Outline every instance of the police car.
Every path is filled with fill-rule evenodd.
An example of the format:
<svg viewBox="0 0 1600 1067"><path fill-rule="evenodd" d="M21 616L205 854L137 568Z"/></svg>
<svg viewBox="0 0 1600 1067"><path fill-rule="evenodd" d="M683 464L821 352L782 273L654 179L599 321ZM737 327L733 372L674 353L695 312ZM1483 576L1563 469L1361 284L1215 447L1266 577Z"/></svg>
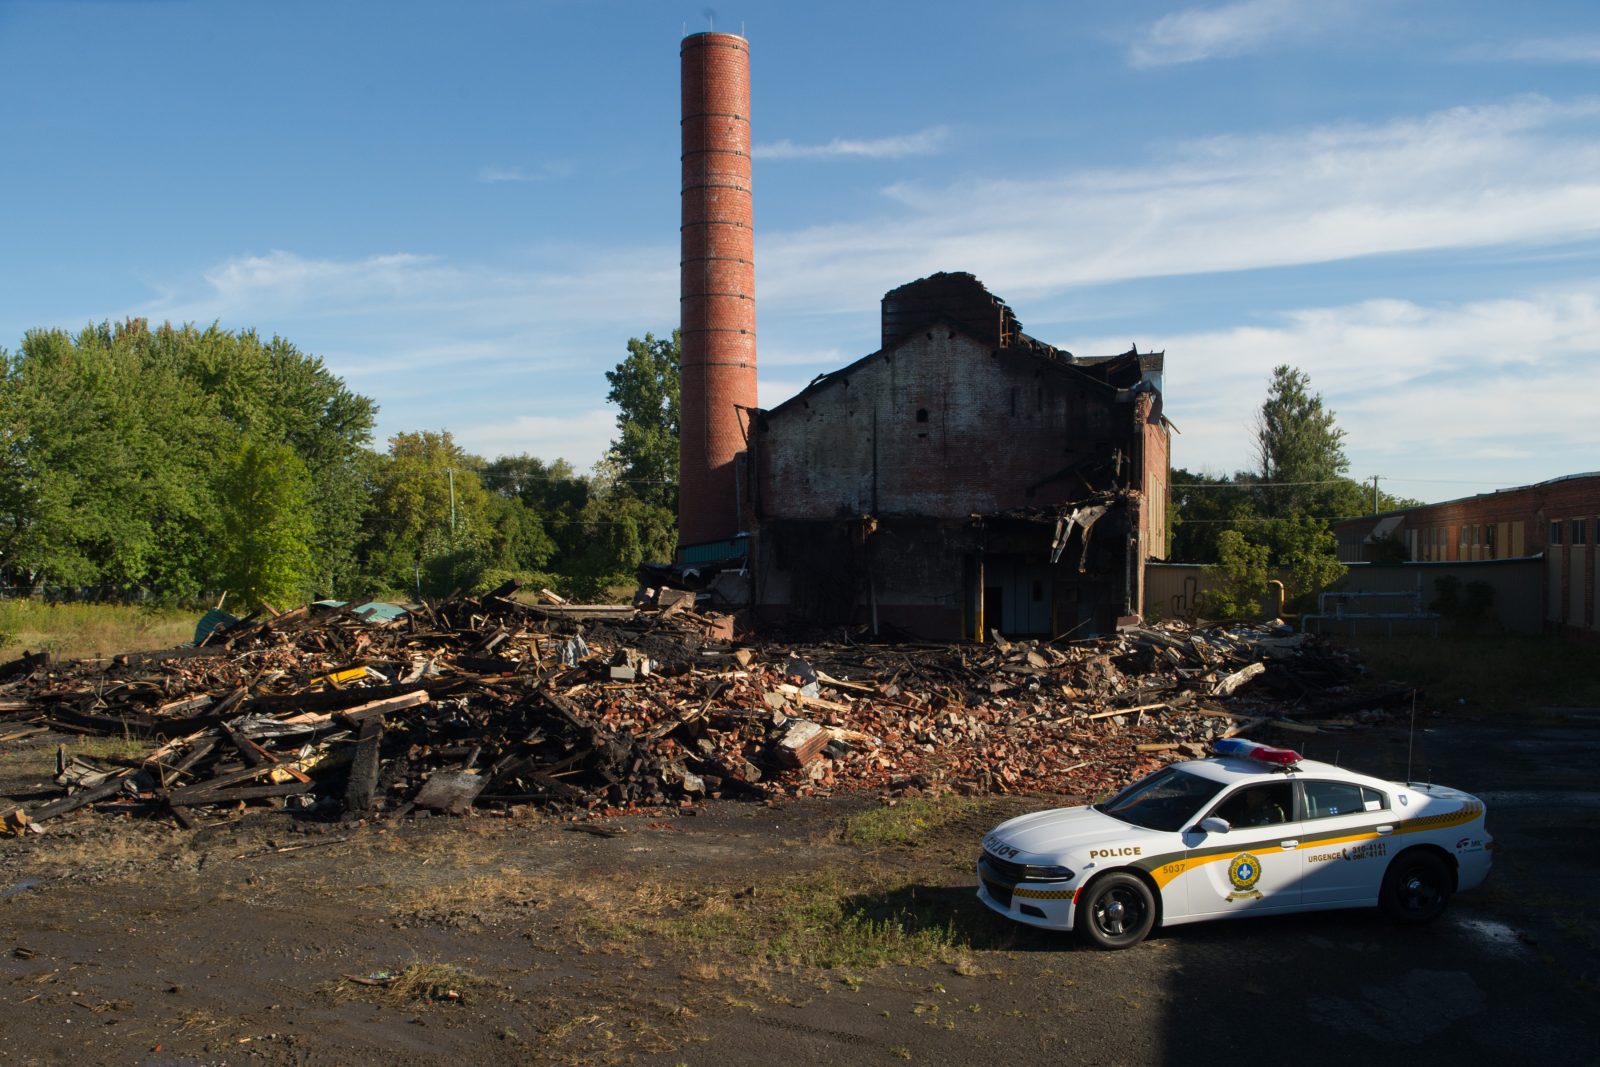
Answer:
<svg viewBox="0 0 1600 1067"><path fill-rule="evenodd" d="M1003 823L984 838L978 868L980 901L1011 920L1055 930L1075 930L1089 943L1108 949L1129 948L1155 928L1209 919L1377 905L1400 924L1424 924L1442 913L1451 894L1479 886L1490 870L1492 845L1481 800L1439 785L1389 782L1303 758L1296 752L1238 739L1215 742L1215 758L1171 764L1144 777L1100 804L1027 814Z"/></svg>

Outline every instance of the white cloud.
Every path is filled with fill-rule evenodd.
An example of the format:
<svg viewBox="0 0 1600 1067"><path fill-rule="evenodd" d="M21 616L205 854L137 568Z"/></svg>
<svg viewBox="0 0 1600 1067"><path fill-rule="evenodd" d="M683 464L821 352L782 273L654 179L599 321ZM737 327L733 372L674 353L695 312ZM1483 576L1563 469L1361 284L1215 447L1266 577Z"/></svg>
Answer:
<svg viewBox="0 0 1600 1067"><path fill-rule="evenodd" d="M948 137L948 127L936 126L915 133L874 139L836 139L825 144L815 145L796 144L786 139L752 148L752 158L771 160L830 158L864 158L887 159L932 155L940 151Z"/></svg>
<svg viewBox="0 0 1600 1067"><path fill-rule="evenodd" d="M587 329L600 316L640 324L639 330L676 321L677 252L670 248L618 248L602 252L564 247L543 249L524 264L508 267L451 263L438 257L408 253L381 254L351 259L312 258L281 250L232 258L204 272L202 288L172 290L167 297L138 311L147 317L189 321L251 322L268 331L277 317L338 319L344 323L378 319L384 329L418 329L424 337L432 322L448 330L448 344L459 347L466 339L459 330L504 340L509 329L537 326L544 337L559 337Z"/></svg>
<svg viewBox="0 0 1600 1067"><path fill-rule="evenodd" d="M868 307L880 292L937 269L969 269L1010 300L1049 294L1078 285L1126 279L1328 262L1386 253L1569 241L1600 236L1600 99L1561 103L1524 97L1497 105L1459 109L1372 125L1349 123L1281 134L1206 138L1182 144L1165 159L1142 167L1067 172L1037 179L986 179L942 187L905 183L885 190L899 214L858 223L827 225L757 238L763 298L767 306L838 310Z"/></svg>
<svg viewBox="0 0 1600 1067"><path fill-rule="evenodd" d="M1240 0L1234 3L1212 8L1190 8L1165 15L1147 27L1129 51L1129 62L1136 67L1149 67L1235 56L1255 51L1272 41L1285 37L1306 35L1347 13L1348 5L1332 0Z"/></svg>
<svg viewBox="0 0 1600 1067"><path fill-rule="evenodd" d="M148 318L255 327L265 334L282 333L307 352L322 356L330 370L381 405L375 440L418 428L451 430L467 448L491 456L526 451L546 458L565 457L581 468L600 458L614 430L614 413L595 406L607 389L603 374L623 357L628 336L670 330L677 317L676 249L664 247L608 250L549 248L513 267L453 263L438 257L399 252L348 259L313 258L282 250L231 259L205 272L199 286L177 287L159 302L130 312Z"/></svg>
<svg viewBox="0 0 1600 1067"><path fill-rule="evenodd" d="M1146 165L1070 171L1028 180L1006 178L892 187L880 216L786 232L757 230L762 364L782 376L760 380L761 400L770 407L792 395L816 372L834 369L876 347L877 299L887 289L940 269L970 269L1020 310L1080 299L1101 282L1330 262L1394 252L1529 248L1600 238L1600 101L1529 98L1370 125L1349 123L1274 135L1193 140ZM593 411L627 336L669 329L677 319L678 249L659 245L595 251L577 246L539 249L510 264L463 263L404 251L339 260L276 251L229 260L136 314L282 332L383 405L381 432L447 426L486 455L525 450L583 461L599 454L612 431ZM1446 463L1446 451L1489 459L1521 447L1565 454L1514 433L1516 419L1553 427L1569 414L1576 440L1597 422L1576 408L1594 393L1573 383L1597 380L1594 299L1577 292L1441 308L1386 301L1301 312L1215 334L1137 340L1172 351L1168 388L1180 427L1179 464L1242 464L1249 413L1274 362L1304 365L1371 455L1392 447L1405 466ZM1436 435L1385 411L1385 391L1425 403L1449 424ZM1120 333L1102 342L1050 335L1077 352L1123 352L1130 338ZM1586 361L1587 379L1550 370L1556 358ZM1463 383L1423 380L1431 367L1459 372ZM1480 435L1458 413L1482 413Z"/></svg>
<svg viewBox="0 0 1600 1067"><path fill-rule="evenodd" d="M579 471L590 469L604 454L616 432L616 412L605 408L596 408L560 416L538 415L517 415L504 421L469 423L454 431L456 441L470 452L490 457L525 453L550 461L560 458L566 459Z"/></svg>
<svg viewBox="0 0 1600 1067"><path fill-rule="evenodd" d="M1424 305L1398 300L1374 300L1346 306L1302 309L1273 317L1272 322L1193 334L1140 339L1141 344L1168 351L1165 378L1166 412L1183 433L1174 439L1174 466L1232 472L1250 463L1250 425L1273 367L1286 362L1306 372L1345 430L1355 478L1378 474L1404 487L1392 491L1432 499L1463 495L1451 482L1466 473L1486 479L1483 488L1525 481L1530 458L1545 478L1595 467L1590 457L1600 452L1600 423L1593 418L1593 383L1600 376L1600 285L1589 284L1562 291L1456 305ZM1123 336L1085 340L1083 351L1109 351L1127 343Z"/></svg>

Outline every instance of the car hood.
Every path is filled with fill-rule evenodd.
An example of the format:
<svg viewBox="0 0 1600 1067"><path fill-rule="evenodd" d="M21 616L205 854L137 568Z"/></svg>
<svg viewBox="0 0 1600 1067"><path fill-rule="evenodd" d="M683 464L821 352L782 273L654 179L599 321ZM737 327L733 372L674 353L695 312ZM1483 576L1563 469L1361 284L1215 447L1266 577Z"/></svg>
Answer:
<svg viewBox="0 0 1600 1067"><path fill-rule="evenodd" d="M1445 826L1482 818L1486 806L1479 798L1466 792L1443 785L1420 783L1408 783L1398 787L1396 798L1402 819L1409 821L1429 820Z"/></svg>
<svg viewBox="0 0 1600 1067"><path fill-rule="evenodd" d="M1155 833L1121 821L1086 806L1043 811L1014 818L995 828L983 841L986 849L1008 859L998 846L1016 849L1027 858L1056 859L1067 853L1093 847L1117 845L1126 842L1146 843Z"/></svg>

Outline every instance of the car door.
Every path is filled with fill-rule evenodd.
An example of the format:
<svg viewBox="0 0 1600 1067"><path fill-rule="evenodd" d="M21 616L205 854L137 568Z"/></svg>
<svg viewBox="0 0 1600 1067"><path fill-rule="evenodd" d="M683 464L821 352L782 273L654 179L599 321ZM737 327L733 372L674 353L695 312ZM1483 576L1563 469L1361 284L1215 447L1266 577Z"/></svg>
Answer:
<svg viewBox="0 0 1600 1067"><path fill-rule="evenodd" d="M1299 906L1303 863L1298 852L1301 824L1297 818L1294 782L1286 780L1246 784L1224 795L1205 815L1223 819L1231 827L1225 832L1191 832L1186 835L1186 911L1197 918L1279 911Z"/></svg>
<svg viewBox="0 0 1600 1067"><path fill-rule="evenodd" d="M1357 783L1311 779L1301 781L1302 846L1299 850L1304 867L1303 888L1305 904L1312 906L1375 903L1393 845L1388 839L1395 827L1387 793Z"/></svg>

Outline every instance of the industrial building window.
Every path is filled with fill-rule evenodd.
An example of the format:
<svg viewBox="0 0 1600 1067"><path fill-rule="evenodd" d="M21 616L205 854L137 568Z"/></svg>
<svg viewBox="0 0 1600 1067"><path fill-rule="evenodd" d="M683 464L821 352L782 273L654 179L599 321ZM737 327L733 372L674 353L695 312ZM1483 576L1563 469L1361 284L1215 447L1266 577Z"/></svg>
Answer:
<svg viewBox="0 0 1600 1067"><path fill-rule="evenodd" d="M1571 544L1576 545L1586 544L1587 520L1582 518L1579 518L1571 520Z"/></svg>
<svg viewBox="0 0 1600 1067"><path fill-rule="evenodd" d="M1550 545L1559 545L1563 543L1562 532L1562 523L1559 521L1554 521L1550 523L1549 541Z"/></svg>
<svg viewBox="0 0 1600 1067"><path fill-rule="evenodd" d="M1490 558L1496 558L1496 524L1489 524L1484 527L1486 549L1487 549L1486 555Z"/></svg>

